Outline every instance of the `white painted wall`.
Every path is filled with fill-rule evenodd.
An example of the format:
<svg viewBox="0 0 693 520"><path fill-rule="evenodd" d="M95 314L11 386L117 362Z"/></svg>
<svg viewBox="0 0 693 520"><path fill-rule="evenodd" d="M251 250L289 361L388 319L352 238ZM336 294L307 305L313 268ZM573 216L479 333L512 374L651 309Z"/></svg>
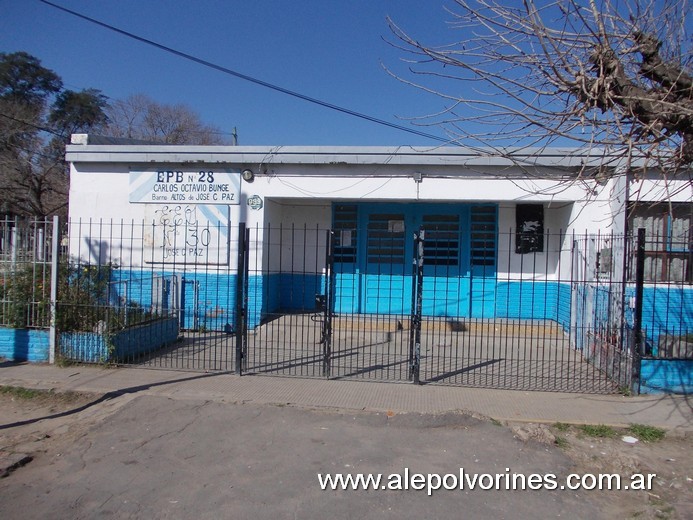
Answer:
<svg viewBox="0 0 693 520"><path fill-rule="evenodd" d="M265 235L265 226L284 226L282 239L292 250L283 256L250 257L251 266L279 269L295 264L300 255L301 266L320 265L321 247L314 231L299 239L295 228L326 229L331 225L331 205L333 201L365 201L494 202L499 204L499 271L530 275L537 266L551 278L571 276L565 270L570 264L571 234L624 232L626 199L693 201L693 190L689 179L677 179L664 184L655 177L627 183L623 176L601 184L591 180L566 184L550 179L557 171L543 166L537 170L548 178L530 178L517 166L493 165L489 159L471 157L462 162L451 156L399 156L394 152L379 156L380 149L369 149L362 157L351 151L344 157L336 148L334 157L305 154L296 156L270 154L252 167L256 174L254 183L242 182L241 205L230 206L230 237L228 269L234 269L237 256L237 230L239 222L246 222L251 231L251 242L268 244L279 239L278 235ZM73 254L88 255L93 259L112 254L123 264L135 264L147 255L144 233L138 227L147 216L145 205L129 203L129 170L165 164L168 170L184 163L160 163L165 160L182 161L187 155L178 152L151 154L151 158L142 150L131 155L141 162L127 162L116 151L101 152L99 147L71 146L67 154L77 162L71 162L70 217L73 226L81 226L81 233L73 233L70 245ZM515 207L516 203L543 203L545 210L545 253L514 255ZM240 154L244 161L221 163L213 148L208 155L196 153L195 168L222 166L239 169L247 168L246 155ZM109 237L108 252L103 243L87 243L77 235L85 235L87 225L94 234L97 224L107 223L108 231L99 230L102 237ZM259 210L252 209L245 204L250 196L259 196L265 206ZM563 242L559 247L553 234L563 232ZM569 251L560 256L555 252L560 249ZM141 156L153 162L142 163ZM421 176L421 182L415 182L414 176Z"/></svg>

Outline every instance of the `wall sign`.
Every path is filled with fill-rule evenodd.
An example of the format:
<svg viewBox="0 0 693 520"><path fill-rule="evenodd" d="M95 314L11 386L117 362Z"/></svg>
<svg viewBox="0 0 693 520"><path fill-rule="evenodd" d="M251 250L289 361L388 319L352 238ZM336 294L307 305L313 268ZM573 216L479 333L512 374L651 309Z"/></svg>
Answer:
<svg viewBox="0 0 693 520"><path fill-rule="evenodd" d="M130 171L130 183L129 202L134 203L179 204L187 204L236 205L240 204L241 180L240 170L234 170L226 168L205 167L193 168L187 166L179 168L161 168Z"/></svg>

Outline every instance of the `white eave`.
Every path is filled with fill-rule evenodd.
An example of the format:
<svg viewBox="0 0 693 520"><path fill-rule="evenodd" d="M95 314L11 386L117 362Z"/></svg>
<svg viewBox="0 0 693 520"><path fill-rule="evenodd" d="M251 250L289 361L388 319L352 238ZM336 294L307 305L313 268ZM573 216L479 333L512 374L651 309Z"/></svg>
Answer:
<svg viewBox="0 0 693 520"><path fill-rule="evenodd" d="M85 134L76 134L66 149L66 160L75 163L170 163L174 164L189 163L216 163L238 165L254 164L267 165L275 164L310 165L426 165L449 166L488 166L503 167L516 165L575 168L603 163L604 158L600 150L560 148L534 150L525 148L514 152L502 153L497 150L488 150L449 146L433 147L421 147L401 146L396 147L318 146L197 146L122 144L88 144L89 140Z"/></svg>

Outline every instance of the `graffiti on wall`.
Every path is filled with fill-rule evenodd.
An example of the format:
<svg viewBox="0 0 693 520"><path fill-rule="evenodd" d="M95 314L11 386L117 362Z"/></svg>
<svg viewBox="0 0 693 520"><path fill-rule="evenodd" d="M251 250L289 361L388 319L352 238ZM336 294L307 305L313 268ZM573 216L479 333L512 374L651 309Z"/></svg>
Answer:
<svg viewBox="0 0 693 520"><path fill-rule="evenodd" d="M214 265L228 265L229 209L226 205L147 204L145 210L147 224L144 233L145 245L151 248L151 258L146 263Z"/></svg>

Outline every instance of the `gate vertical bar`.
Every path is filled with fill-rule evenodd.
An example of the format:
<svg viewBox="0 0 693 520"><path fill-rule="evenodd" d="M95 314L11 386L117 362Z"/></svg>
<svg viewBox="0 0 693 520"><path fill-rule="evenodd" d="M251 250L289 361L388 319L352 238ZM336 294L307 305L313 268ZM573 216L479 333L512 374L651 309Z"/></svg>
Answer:
<svg viewBox="0 0 693 520"><path fill-rule="evenodd" d="M410 378L416 384L420 384L421 344L422 300L423 294L423 273L424 251L424 230L420 229L415 235L414 244L413 276L412 285L412 311L410 341Z"/></svg>
<svg viewBox="0 0 693 520"><path fill-rule="evenodd" d="M58 216L54 216L52 223L51 264L50 306L49 350L49 363L54 365L56 356L57 342L57 311L58 281L59 265L60 229Z"/></svg>
<svg viewBox="0 0 693 520"><path fill-rule="evenodd" d="M635 305L634 314L634 345L632 375L632 392L640 394L641 374L641 361L644 350L642 330L643 295L644 291L644 270L645 254L646 232L645 228L639 228L637 236L636 271Z"/></svg>
<svg viewBox="0 0 693 520"><path fill-rule="evenodd" d="M249 274L251 266L250 265L250 244L251 230L247 226L245 230L244 249L244 256L243 263L244 267L243 274L243 321L242 332L243 336L242 341L242 361L244 364L244 368L247 369L248 359L248 328L249 306ZM259 228L256 224L255 233L255 239L257 244L259 233Z"/></svg>
<svg viewBox="0 0 693 520"><path fill-rule="evenodd" d="M627 328L626 312L625 314L627 292L629 259L632 251L632 245L625 234L622 237L622 251L623 257L621 261L620 291L619 310L619 344L621 347L620 352L626 361L626 365L618 370L625 372L623 374L619 374L619 386L631 388L633 373L633 364L632 357L630 357L630 366L627 365L630 353L626 347L629 343ZM621 377L627 378L622 382Z"/></svg>
<svg viewBox="0 0 693 520"><path fill-rule="evenodd" d="M332 320L334 312L334 230L326 230L326 260L325 265L326 273L325 286L325 299L322 337L321 340L323 344L323 376L329 378L331 374L331 359L332 337Z"/></svg>
<svg viewBox="0 0 693 520"><path fill-rule="evenodd" d="M242 221L239 225L237 261L236 286L236 321L235 326L236 340L235 363L235 373L242 376L242 369L245 335L245 318L246 310L244 306L245 300L245 282L246 278L245 273L247 267L245 263L246 256L245 252L247 247L246 236L246 224Z"/></svg>

